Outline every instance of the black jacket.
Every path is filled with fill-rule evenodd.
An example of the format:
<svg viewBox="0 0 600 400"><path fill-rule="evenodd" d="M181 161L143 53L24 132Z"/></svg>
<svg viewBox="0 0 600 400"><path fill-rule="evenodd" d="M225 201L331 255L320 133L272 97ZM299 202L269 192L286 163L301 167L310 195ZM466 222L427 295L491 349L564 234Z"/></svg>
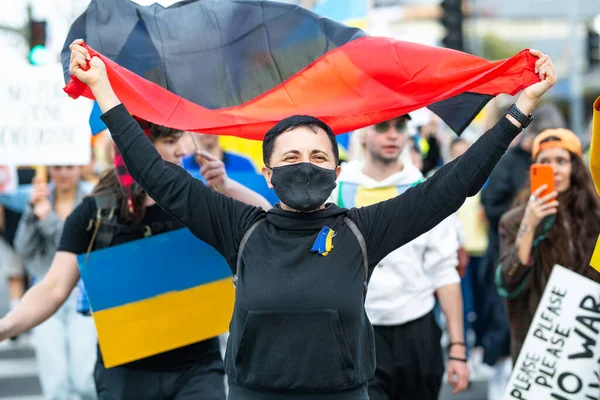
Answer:
<svg viewBox="0 0 600 400"><path fill-rule="evenodd" d="M164 162L141 129L123 106L119 105L102 116L112 135L132 176L160 206L188 227L197 237L216 248L224 257L238 278L235 306L232 318L226 360L226 369L230 382L230 399L279 399L292 395L296 399L367 399L366 386L375 369L373 330L364 310L362 253L355 235L343 221L345 215L355 222L366 241L370 273L386 255L432 228L460 207L467 196L477 194L510 142L521 131L504 118L458 159L441 168L433 177L395 198L371 206L348 210L329 203L325 209L310 213L287 212L278 207L267 212L232 199L209 188L176 165ZM325 224L334 230L333 250L325 257L309 251ZM242 237L249 227L262 217L267 220L256 228L245 248L240 269L236 269L237 250Z"/></svg>

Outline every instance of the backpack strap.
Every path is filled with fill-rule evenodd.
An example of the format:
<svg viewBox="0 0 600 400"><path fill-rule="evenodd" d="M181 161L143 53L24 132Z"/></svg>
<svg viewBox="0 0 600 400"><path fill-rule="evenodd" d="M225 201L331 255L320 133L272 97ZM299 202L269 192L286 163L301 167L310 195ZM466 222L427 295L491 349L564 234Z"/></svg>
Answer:
<svg viewBox="0 0 600 400"><path fill-rule="evenodd" d="M109 222L114 218L116 210L118 209L118 203L116 198L111 195L106 195L100 196L93 197L97 208L95 219L90 220L87 230L94 229L93 234L87 249L86 256L86 263L90 253L94 247L95 243L100 248L108 247L110 244L115 233L114 230L108 229L100 229L104 222Z"/></svg>
<svg viewBox="0 0 600 400"><path fill-rule="evenodd" d="M236 273L233 277L233 281L234 287L236 287L238 278L237 276L237 272L241 266L241 262L244 249L250 236L259 224L266 220L262 218L257 221L253 223L253 224L246 232L242 238L238 250L237 258L236 263Z"/></svg>
<svg viewBox="0 0 600 400"><path fill-rule="evenodd" d="M366 243L362 234L356 224L348 217L344 217L344 222L348 225L358 241L360 246L363 258L364 275L364 279L363 298L366 299L368 284L369 265L368 260L367 248Z"/></svg>

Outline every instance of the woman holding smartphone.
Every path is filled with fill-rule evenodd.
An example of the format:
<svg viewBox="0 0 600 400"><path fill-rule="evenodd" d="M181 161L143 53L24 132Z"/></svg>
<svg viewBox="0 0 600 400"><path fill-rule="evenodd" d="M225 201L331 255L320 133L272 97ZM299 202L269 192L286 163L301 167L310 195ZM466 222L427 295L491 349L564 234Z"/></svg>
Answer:
<svg viewBox="0 0 600 400"><path fill-rule="evenodd" d="M554 265L559 264L600 283L600 274L588 265L590 261L600 227L600 200L596 194L591 177L583 160L581 143L574 133L565 129L550 129L539 134L534 140L532 155L534 163L553 166L554 181L539 187L530 194L530 189L525 189L517 199L517 207L505 213L500 222L500 261L496 273L496 281L500 294L506 297L511 328L511 356L516 361L548 279ZM542 195L553 184L555 190L548 194Z"/></svg>

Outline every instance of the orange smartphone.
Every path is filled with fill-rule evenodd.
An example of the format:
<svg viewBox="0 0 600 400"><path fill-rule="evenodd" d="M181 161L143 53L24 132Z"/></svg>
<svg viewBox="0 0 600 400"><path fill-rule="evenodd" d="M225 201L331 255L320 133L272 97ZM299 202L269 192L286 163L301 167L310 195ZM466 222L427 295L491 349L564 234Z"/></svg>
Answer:
<svg viewBox="0 0 600 400"><path fill-rule="evenodd" d="M555 190L554 174L553 167L548 164L532 164L530 170L531 193L533 194L535 191L543 185L546 185L547 187L540 195L539 197L543 197L549 194Z"/></svg>

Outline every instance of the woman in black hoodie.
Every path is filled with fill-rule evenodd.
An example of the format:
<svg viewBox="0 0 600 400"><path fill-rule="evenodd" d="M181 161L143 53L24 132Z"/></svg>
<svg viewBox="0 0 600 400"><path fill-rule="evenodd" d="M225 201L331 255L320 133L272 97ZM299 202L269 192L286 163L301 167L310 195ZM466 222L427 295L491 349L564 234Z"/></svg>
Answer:
<svg viewBox="0 0 600 400"><path fill-rule="evenodd" d="M90 87L104 114L102 118L110 130L132 176L160 206L185 225L199 238L217 249L230 264L237 289L226 358L226 369L230 386L230 399L368 399L367 382L374 372L375 358L372 327L366 316L363 304L368 278L373 269L387 254L432 228L460 207L466 197L477 193L512 140L531 119L531 113L541 97L557 80L550 58L532 50L539 59L535 65L542 81L529 87L521 94L511 115L504 117L461 157L443 167L430 179L395 198L369 207L347 210L325 202L333 189L339 170L336 138L330 128L320 120L307 116L294 116L282 120L267 133L263 142L264 176L282 202L268 211L239 202L212 190L177 166L163 161L141 129L116 96L109 82L103 62L98 57L90 58L89 53L76 41L71 46L71 73Z"/></svg>

